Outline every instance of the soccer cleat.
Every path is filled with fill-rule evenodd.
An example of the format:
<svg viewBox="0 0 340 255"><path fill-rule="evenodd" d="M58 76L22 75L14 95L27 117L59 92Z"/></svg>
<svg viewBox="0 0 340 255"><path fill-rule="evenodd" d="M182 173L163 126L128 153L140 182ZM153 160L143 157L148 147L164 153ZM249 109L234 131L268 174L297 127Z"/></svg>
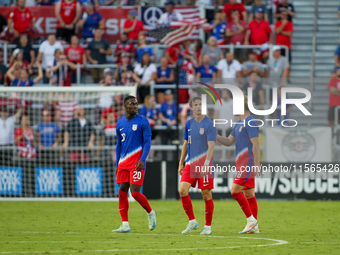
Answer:
<svg viewBox="0 0 340 255"><path fill-rule="evenodd" d="M258 223L257 223L252 230L251 230L246 233L251 234L256 234L260 233Z"/></svg>
<svg viewBox="0 0 340 255"><path fill-rule="evenodd" d="M112 232L119 233L126 233L131 232L131 230L129 226L127 225L121 225L118 229L112 230Z"/></svg>
<svg viewBox="0 0 340 255"><path fill-rule="evenodd" d="M148 216L149 224L149 229L152 230L156 227L156 218L157 214L156 212L152 210Z"/></svg>
<svg viewBox="0 0 340 255"><path fill-rule="evenodd" d="M203 235L211 235L212 233L211 228L209 228L205 226L203 230L200 234Z"/></svg>
<svg viewBox="0 0 340 255"><path fill-rule="evenodd" d="M257 224L257 220L253 221L248 221L246 226L243 231L240 231L239 234L242 234L247 233L247 232L252 230L256 225Z"/></svg>
<svg viewBox="0 0 340 255"><path fill-rule="evenodd" d="M192 230L196 230L199 229L199 224L196 222L189 223L191 222L189 222L185 230L181 232L183 233L181 234L187 235L185 234L190 234Z"/></svg>

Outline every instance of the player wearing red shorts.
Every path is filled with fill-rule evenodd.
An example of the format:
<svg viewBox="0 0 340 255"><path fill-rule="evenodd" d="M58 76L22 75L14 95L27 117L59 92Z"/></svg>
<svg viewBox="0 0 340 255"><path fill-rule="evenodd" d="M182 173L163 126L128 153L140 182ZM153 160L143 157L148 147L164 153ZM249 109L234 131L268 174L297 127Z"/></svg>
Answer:
<svg viewBox="0 0 340 255"><path fill-rule="evenodd" d="M213 155L216 139L216 129L213 125L213 122L205 115L201 114L201 97L195 97L190 102L190 106L193 112L194 117L192 119L188 120L185 127L184 140L178 171L181 176L181 179L179 191L183 207L189 219L189 222L186 229L181 234L189 234L193 230L197 230L199 226L194 216L192 204L190 197L188 194L190 187L195 187L198 182L198 188L202 190L202 196L205 203L205 212L206 224L201 234L206 235L211 233L211 225L214 207L211 190L214 188L213 175L209 168L213 167ZM185 168L184 165L185 157L188 156L186 161Z"/></svg>
<svg viewBox="0 0 340 255"><path fill-rule="evenodd" d="M145 171L145 162L151 147L151 129L148 120L140 115L137 114L138 110L138 104L137 99L133 96L127 96L124 100L124 107L126 111L126 116L119 120L116 126L117 141L116 152L116 168L117 182L119 185L119 209L122 220L122 225L117 229L112 232L125 233L131 231L128 220L128 210L129 206L128 199L128 192L130 187L132 197L145 209L148 214L149 224L149 229L152 230L156 227L156 212L152 210L146 197L140 192L144 177Z"/></svg>
<svg viewBox="0 0 340 255"><path fill-rule="evenodd" d="M244 109L245 109L244 114L240 116L241 120L237 122L232 132L228 138L217 135L217 140L222 144L226 146L231 146L235 141L236 149L236 169L238 171L231 189L231 194L239 204L247 218L247 224L243 231L238 232L241 234L246 233L259 233L259 229L257 220L258 208L254 190L255 186L254 179L254 175L258 176L260 173L260 158L259 137L258 139L259 129L257 123L251 115L247 104L248 100L247 96L245 96L244 101L245 102Z"/></svg>

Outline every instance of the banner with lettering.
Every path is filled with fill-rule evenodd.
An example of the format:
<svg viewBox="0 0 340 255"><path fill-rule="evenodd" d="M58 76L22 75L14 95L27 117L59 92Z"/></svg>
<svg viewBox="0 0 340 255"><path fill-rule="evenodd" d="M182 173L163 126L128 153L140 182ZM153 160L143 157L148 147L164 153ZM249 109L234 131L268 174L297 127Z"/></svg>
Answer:
<svg viewBox="0 0 340 255"><path fill-rule="evenodd" d="M75 189L77 195L101 195L103 192L103 169L100 167L76 167L75 171L76 185L75 184L76 189L76 191Z"/></svg>
<svg viewBox="0 0 340 255"><path fill-rule="evenodd" d="M63 168L61 167L37 167L36 170L36 184L35 186L37 195L62 195L63 193Z"/></svg>
<svg viewBox="0 0 340 255"><path fill-rule="evenodd" d="M7 195L20 195L22 194L23 186L23 172L22 167L5 167L1 166L0 169L0 194Z"/></svg>

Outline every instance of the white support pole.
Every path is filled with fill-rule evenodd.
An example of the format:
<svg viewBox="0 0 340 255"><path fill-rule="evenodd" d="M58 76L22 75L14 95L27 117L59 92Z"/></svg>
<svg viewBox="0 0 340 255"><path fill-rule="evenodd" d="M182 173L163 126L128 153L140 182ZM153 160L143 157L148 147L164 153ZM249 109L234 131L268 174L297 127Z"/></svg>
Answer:
<svg viewBox="0 0 340 255"><path fill-rule="evenodd" d="M162 161L161 164L161 199L166 199L166 187L167 189L166 182L166 161Z"/></svg>

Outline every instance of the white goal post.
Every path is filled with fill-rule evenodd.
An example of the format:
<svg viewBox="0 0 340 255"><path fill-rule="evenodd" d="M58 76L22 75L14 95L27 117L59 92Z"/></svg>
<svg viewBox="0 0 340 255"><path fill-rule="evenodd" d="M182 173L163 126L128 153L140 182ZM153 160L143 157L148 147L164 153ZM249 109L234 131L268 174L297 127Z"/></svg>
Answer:
<svg viewBox="0 0 340 255"><path fill-rule="evenodd" d="M137 96L137 86L78 86L66 87L44 86L34 86L32 87L0 87L0 129L3 133L0 137L0 200L27 201L117 201L117 186L115 182L115 124L120 117L124 115L123 100L128 95Z"/></svg>

